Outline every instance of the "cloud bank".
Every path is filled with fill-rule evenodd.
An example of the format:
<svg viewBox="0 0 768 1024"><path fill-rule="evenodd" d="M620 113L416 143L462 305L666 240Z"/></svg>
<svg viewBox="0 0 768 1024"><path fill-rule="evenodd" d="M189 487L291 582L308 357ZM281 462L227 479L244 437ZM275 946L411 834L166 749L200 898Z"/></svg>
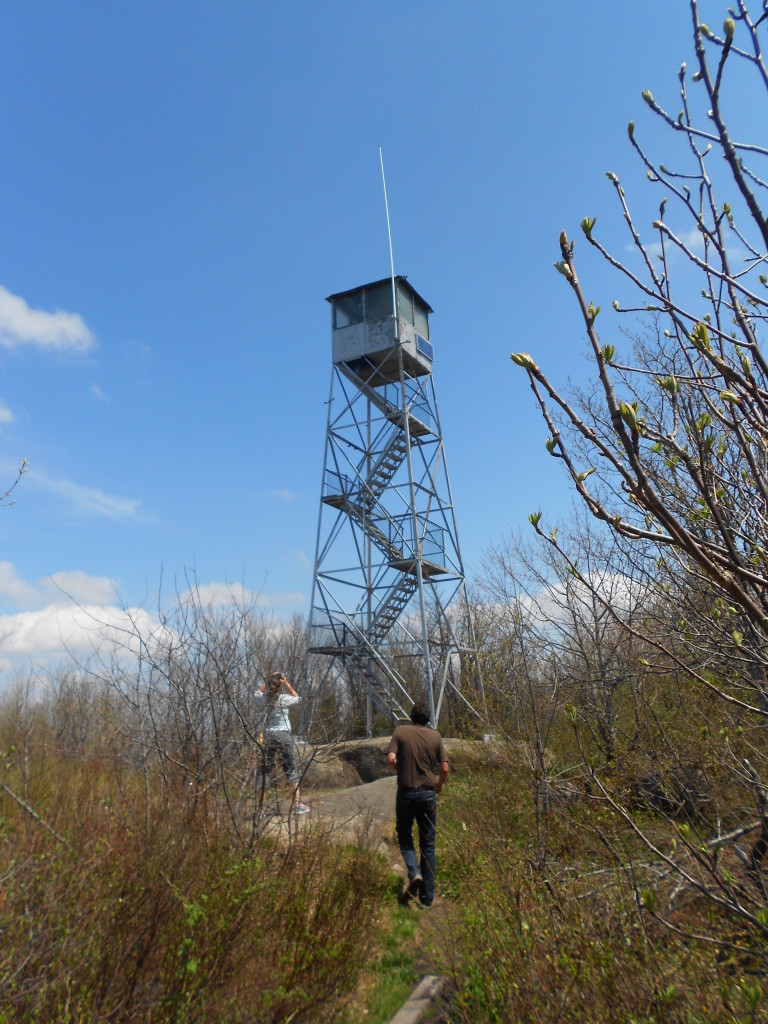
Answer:
<svg viewBox="0 0 768 1024"><path fill-rule="evenodd" d="M31 666L41 668L63 662L72 657L85 662L94 652L106 652L116 645L125 652L137 653L141 644L156 644L166 632L157 616L139 607L120 607L116 581L108 577L91 576L80 570L61 571L34 581L22 579L13 563L0 560L0 672ZM194 590L203 607L250 606L273 609L306 601L306 595L287 593L257 594L238 584L200 583Z"/></svg>

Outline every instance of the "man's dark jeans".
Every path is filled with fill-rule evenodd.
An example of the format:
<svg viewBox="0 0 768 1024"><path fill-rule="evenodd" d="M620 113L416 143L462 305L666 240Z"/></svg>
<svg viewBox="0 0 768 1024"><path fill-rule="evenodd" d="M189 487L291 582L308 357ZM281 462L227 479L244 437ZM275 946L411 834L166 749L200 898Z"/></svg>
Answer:
<svg viewBox="0 0 768 1024"><path fill-rule="evenodd" d="M429 906L434 900L435 876L436 798L435 790L431 789L412 789L398 788L396 799L396 825L399 847L407 868L409 881L420 872L423 881L421 902ZM418 825L420 856L420 865L417 860L413 840L413 821Z"/></svg>

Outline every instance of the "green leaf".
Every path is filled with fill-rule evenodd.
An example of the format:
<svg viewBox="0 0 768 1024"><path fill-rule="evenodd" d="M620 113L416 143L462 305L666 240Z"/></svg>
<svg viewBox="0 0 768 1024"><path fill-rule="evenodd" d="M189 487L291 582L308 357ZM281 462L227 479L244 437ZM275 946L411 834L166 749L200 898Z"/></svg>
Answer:
<svg viewBox="0 0 768 1024"><path fill-rule="evenodd" d="M656 895L651 889L643 889L640 895L642 906L649 911L653 912L656 902Z"/></svg>
<svg viewBox="0 0 768 1024"><path fill-rule="evenodd" d="M678 391L678 383L676 377L672 375L664 378L656 378L656 383L673 396L676 396Z"/></svg>

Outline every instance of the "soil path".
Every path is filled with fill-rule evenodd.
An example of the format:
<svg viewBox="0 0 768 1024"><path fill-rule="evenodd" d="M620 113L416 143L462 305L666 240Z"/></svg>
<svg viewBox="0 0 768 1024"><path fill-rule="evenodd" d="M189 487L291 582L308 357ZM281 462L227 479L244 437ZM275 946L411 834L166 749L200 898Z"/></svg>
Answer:
<svg viewBox="0 0 768 1024"><path fill-rule="evenodd" d="M387 739L375 739L340 745L316 753L302 784L302 796L312 812L299 818L299 828L322 828L339 841L358 843L377 850L386 857L392 871L404 880L406 872L396 840L395 819L396 776L386 766ZM412 957L417 978L427 975L450 976L455 966L452 962L456 941L458 907L452 900L441 898L438 878L438 896L431 910L411 909L418 921L418 926L402 952ZM438 1001L427 1016L433 1024L446 1018L441 1015ZM465 744L455 740L446 740L449 759Z"/></svg>

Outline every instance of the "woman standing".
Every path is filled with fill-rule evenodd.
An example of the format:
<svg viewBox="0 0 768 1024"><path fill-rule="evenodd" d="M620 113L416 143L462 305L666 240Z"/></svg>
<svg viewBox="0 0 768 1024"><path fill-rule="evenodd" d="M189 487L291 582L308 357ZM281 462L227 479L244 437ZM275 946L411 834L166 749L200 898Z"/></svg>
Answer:
<svg viewBox="0 0 768 1024"><path fill-rule="evenodd" d="M292 805L298 814L308 813L310 808L300 801L299 775L294 742L289 715L289 708L299 702L300 698L283 673L278 671L273 673L268 684L264 683L256 692L256 696L262 704L263 728L265 744L265 775L270 773L278 756L280 760L286 777L294 786Z"/></svg>

